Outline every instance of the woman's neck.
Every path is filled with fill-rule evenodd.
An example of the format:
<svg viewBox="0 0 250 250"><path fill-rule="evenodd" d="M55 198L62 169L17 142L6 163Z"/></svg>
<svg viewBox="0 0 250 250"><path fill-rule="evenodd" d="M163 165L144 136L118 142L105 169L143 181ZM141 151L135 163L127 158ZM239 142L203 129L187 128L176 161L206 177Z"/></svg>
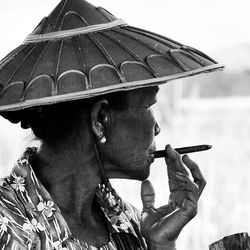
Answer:
<svg viewBox="0 0 250 250"><path fill-rule="evenodd" d="M94 216L95 212L95 208L94 199L96 188L101 181L100 174L100 167L98 163L95 149L93 143L90 143L82 145L74 140L74 142L65 144L58 147L50 147L44 144L41 147L36 157L32 163L35 172L39 180L40 180L52 197L54 201L65 215L74 215L78 221L83 221Z"/></svg>

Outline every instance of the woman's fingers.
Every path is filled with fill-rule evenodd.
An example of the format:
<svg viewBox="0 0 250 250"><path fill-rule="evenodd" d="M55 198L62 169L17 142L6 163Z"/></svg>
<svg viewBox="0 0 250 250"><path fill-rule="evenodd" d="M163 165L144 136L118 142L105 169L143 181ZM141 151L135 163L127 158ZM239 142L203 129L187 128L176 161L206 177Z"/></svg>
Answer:
<svg viewBox="0 0 250 250"><path fill-rule="evenodd" d="M168 178L169 182L169 186L170 192L174 192L177 188L178 190L178 183L177 183L175 178L175 174L177 171L182 173L188 175L188 173L185 167L182 163L181 156L169 145L167 145L166 148L165 147L167 157L165 159L167 166Z"/></svg>
<svg viewBox="0 0 250 250"><path fill-rule="evenodd" d="M197 193L189 192L187 195L186 199L183 202L182 207L183 209L181 213L185 216L191 220L197 213L197 202L199 198L199 194Z"/></svg>
<svg viewBox="0 0 250 250"><path fill-rule="evenodd" d="M181 157L179 153L173 149L170 145L167 145L166 148L165 147L167 157L165 158L166 162L167 166L168 164L168 170L169 168L171 169L172 167L172 171L176 172L177 171L182 172L184 174L188 175L188 173L187 171L182 163Z"/></svg>
<svg viewBox="0 0 250 250"><path fill-rule="evenodd" d="M206 182L197 164L193 161L186 155L185 154L182 158L182 159L184 163L189 169L191 173L194 180L194 183L198 185L199 189L200 196L206 184Z"/></svg>
<svg viewBox="0 0 250 250"><path fill-rule="evenodd" d="M189 177L184 175L180 173L178 173L177 172L176 177L178 180L179 188L180 192L182 192L186 194L185 197L180 205L183 209L183 215L189 218L189 220L193 218L196 215L197 211L197 205L199 198L200 194L198 185L191 181Z"/></svg>
<svg viewBox="0 0 250 250"><path fill-rule="evenodd" d="M199 189L198 185L191 181L189 177L181 173L177 172L176 177L178 180L178 185L180 190L191 192L199 193Z"/></svg>
<svg viewBox="0 0 250 250"><path fill-rule="evenodd" d="M153 212L157 210L154 208L155 198L155 192L153 187L150 181L148 180L146 180L141 183L141 197L143 205L142 216L144 216L144 217Z"/></svg>

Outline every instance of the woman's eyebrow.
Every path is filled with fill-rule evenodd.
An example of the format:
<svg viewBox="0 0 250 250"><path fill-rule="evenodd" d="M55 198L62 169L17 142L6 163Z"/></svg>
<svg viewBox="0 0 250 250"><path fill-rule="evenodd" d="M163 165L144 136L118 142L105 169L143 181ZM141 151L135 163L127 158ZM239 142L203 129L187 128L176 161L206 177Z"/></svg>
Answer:
<svg viewBox="0 0 250 250"><path fill-rule="evenodd" d="M151 98L155 100L157 99L157 95L159 91L159 87L157 86L155 87L154 88L152 92L151 91L152 95Z"/></svg>
<svg viewBox="0 0 250 250"><path fill-rule="evenodd" d="M153 104L157 103L157 94L158 90L153 96L154 97L151 97L149 101L150 105L155 105Z"/></svg>
<svg viewBox="0 0 250 250"><path fill-rule="evenodd" d="M152 88L154 89L151 90L151 93L156 95L159 91L159 88L160 87L156 86Z"/></svg>
<svg viewBox="0 0 250 250"><path fill-rule="evenodd" d="M156 90L156 95L159 91L159 87L157 85Z"/></svg>
<svg viewBox="0 0 250 250"><path fill-rule="evenodd" d="M154 100L155 98L157 102L157 95L159 91L159 87L157 86L155 89L155 93Z"/></svg>

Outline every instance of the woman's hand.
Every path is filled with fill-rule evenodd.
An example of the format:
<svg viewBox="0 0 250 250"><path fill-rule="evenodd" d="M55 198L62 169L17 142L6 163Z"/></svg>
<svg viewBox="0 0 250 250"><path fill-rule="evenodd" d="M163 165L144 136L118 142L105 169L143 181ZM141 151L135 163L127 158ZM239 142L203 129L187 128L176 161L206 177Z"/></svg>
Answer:
<svg viewBox="0 0 250 250"><path fill-rule="evenodd" d="M197 164L194 162L186 155L182 157L168 145L166 149L167 156L166 161L168 172L170 195L169 204L159 208L158 209L154 208L155 193L151 183L147 180L142 183L141 194L143 205L141 229L142 230L142 234L146 240L149 249L175 249L175 241L183 227L197 214L197 206L199 198L206 184ZM191 173L193 180L190 179L184 164L187 166Z"/></svg>

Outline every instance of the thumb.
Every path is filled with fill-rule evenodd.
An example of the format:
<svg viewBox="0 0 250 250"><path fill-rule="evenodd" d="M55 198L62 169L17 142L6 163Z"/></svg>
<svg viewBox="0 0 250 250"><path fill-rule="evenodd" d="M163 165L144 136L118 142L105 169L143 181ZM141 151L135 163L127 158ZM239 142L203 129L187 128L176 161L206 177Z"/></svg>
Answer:
<svg viewBox="0 0 250 250"><path fill-rule="evenodd" d="M154 207L155 197L155 192L153 187L150 181L148 180L146 180L141 183L141 197L143 205L143 211L148 211L149 209Z"/></svg>

